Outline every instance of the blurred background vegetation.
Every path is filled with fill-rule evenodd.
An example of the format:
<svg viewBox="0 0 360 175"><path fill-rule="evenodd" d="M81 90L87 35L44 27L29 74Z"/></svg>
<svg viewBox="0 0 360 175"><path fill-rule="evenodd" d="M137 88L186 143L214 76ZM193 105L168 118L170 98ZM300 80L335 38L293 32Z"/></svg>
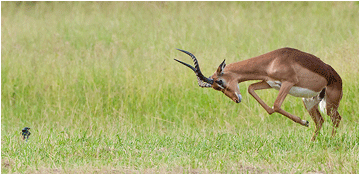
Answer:
<svg viewBox="0 0 360 175"><path fill-rule="evenodd" d="M2 173L159 173L358 173L359 69L359 12L358 2L1 2L1 57L1 93ZM305 128L278 114L269 115L246 91L250 82L240 83L240 89L244 99L242 104L236 104L222 94L213 90L198 88L195 76L190 70L175 62L174 58L191 63L190 57L174 49L180 48L191 52L197 56L204 74L210 76L224 58L229 63L263 54L282 47L292 47L316 55L335 69L343 79L344 96L339 110L343 118L337 137L331 140L330 134L332 127L329 117L324 116L326 121L316 144L308 142L315 127L299 98L287 97L283 106L285 110L310 121L310 128ZM271 106L277 95L276 91L259 91L260 96ZM32 127L30 141L25 145L20 138L20 131L24 126Z"/></svg>

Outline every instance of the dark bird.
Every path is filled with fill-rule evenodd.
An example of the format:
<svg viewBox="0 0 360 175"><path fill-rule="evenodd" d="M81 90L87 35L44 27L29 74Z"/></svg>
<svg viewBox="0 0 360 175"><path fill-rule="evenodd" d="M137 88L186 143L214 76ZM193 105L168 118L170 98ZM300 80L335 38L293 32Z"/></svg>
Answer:
<svg viewBox="0 0 360 175"><path fill-rule="evenodd" d="M31 134L29 130L31 129L28 127L26 127L22 129L22 133L23 139L24 141L26 137L26 142Z"/></svg>

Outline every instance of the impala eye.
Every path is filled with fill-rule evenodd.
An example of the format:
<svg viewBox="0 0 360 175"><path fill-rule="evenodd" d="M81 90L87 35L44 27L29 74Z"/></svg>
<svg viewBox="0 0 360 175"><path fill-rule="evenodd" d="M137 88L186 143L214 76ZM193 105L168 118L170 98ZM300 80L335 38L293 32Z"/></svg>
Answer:
<svg viewBox="0 0 360 175"><path fill-rule="evenodd" d="M216 81L216 82L220 88L225 89L224 84L222 80L220 80Z"/></svg>

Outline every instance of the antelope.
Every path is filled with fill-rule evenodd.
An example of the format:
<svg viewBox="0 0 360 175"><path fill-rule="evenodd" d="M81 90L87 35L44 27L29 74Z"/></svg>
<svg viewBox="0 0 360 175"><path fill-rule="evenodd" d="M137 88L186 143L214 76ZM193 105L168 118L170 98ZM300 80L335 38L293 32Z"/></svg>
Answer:
<svg viewBox="0 0 360 175"><path fill-rule="evenodd" d="M295 49L286 47L269 52L259 56L226 65L225 60L221 63L213 75L208 78L203 75L201 71L196 57L191 53L184 50L176 49L192 57L195 67L174 58L174 60L192 69L196 74L199 86L205 88L212 88L223 93L236 103L240 103L242 99L238 84L245 81L254 80L261 80L248 86L248 91L255 99L267 112L270 115L276 112L282 114L295 122L307 127L309 126L309 122L298 117L283 110L281 106L288 94L297 97L302 97L303 104L315 123L316 127L311 140L315 140L322 126L324 120L319 110L318 106L325 108L327 113L331 118L333 125L332 136L334 136L341 120L341 117L338 111L339 104L342 97L342 80L338 73L329 65L320 60L319 58L311 54ZM276 89L279 93L272 108L267 105L255 92L255 90L262 90L271 88Z"/></svg>

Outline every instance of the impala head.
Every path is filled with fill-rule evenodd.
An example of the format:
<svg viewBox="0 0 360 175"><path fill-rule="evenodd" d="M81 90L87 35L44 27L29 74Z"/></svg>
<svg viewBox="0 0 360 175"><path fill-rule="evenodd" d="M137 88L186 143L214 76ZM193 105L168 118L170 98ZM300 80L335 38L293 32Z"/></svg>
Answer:
<svg viewBox="0 0 360 175"><path fill-rule="evenodd" d="M178 50L185 53L190 56L193 60L195 67L183 62L176 59L175 60L184 65L188 67L194 71L197 77L199 86L202 87L211 87L216 90L222 92L232 100L237 103L241 103L242 97L240 93L237 79L234 76L231 72L228 72L224 71L225 67L226 67L225 60L221 63L217 70L212 76L208 78L206 77L201 73L199 65L197 60L195 56L189 52L180 49L176 49Z"/></svg>

